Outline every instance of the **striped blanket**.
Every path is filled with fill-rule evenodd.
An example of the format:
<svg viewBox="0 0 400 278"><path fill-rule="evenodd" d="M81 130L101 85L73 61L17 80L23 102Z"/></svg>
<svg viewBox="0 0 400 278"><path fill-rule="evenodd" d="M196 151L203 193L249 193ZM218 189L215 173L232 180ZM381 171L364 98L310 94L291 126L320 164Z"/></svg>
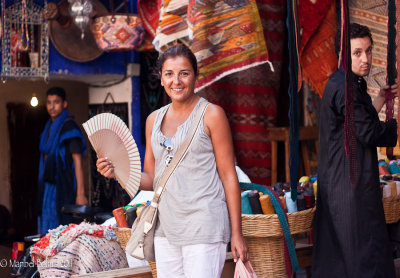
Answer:
<svg viewBox="0 0 400 278"><path fill-rule="evenodd" d="M199 67L199 76L194 90L198 91L227 75L268 62L268 53L257 5L255 0L163 0L160 14L160 19L155 39L153 43L157 50L161 51L178 40L188 45L196 56Z"/></svg>

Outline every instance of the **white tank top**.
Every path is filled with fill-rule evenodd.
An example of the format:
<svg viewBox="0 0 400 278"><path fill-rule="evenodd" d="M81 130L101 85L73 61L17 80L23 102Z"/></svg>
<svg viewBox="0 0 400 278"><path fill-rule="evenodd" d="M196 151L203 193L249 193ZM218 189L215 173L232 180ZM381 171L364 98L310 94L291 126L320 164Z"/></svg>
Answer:
<svg viewBox="0 0 400 278"><path fill-rule="evenodd" d="M224 189L217 170L215 157L211 140L204 129L203 118L187 153L167 182L159 203L158 221L154 235L166 237L170 244L181 246L185 245L222 242L228 243L230 239L230 230L229 217ZM155 174L153 186L154 189L166 168L166 158L169 152L161 145L166 138L161 131L160 127L164 116L170 104L158 109L151 136L151 145L155 160ZM178 127L176 132L171 139L173 146L172 153L176 153L183 141L195 116L201 102L206 100L201 98L186 121Z"/></svg>

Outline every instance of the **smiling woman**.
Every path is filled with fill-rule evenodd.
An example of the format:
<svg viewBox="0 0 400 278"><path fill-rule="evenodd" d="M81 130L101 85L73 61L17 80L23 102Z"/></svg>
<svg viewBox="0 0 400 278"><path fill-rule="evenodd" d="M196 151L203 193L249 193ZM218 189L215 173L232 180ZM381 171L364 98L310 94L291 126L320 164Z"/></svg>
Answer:
<svg viewBox="0 0 400 278"><path fill-rule="evenodd" d="M189 97L194 94L194 90L196 79L196 75L191 64L188 59L182 56L178 56L167 59L164 63L161 72L161 84L164 88L169 97L173 100L179 102L185 101Z"/></svg>
<svg viewBox="0 0 400 278"><path fill-rule="evenodd" d="M227 244L230 240L234 260L240 257L244 262L248 259L247 248L241 229L241 217L240 190L235 169L233 145L228 121L224 111L218 106L209 103L188 151L170 177L158 206L158 222L155 229L154 244L158 275L169 277L206 277L215 278L220 277L225 260ZM197 63L194 54L185 46L178 44L165 51L158 60L158 67L162 85L172 102L151 114L146 120L146 151L143 171L139 189L148 190L155 189L168 166L169 159L181 146L201 104L208 101L194 93L197 74ZM97 162L98 171L106 177L114 177L113 165L105 158L99 158Z"/></svg>

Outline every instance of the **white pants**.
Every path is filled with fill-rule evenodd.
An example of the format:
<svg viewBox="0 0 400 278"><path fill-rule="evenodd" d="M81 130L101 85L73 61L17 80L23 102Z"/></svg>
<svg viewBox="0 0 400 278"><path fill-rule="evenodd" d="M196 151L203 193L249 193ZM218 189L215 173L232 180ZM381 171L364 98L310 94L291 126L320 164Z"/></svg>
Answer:
<svg viewBox="0 0 400 278"><path fill-rule="evenodd" d="M227 244L222 242L209 244L198 244L182 246L177 246L171 245L165 237L155 237L154 239L156 263L157 267L157 278L220 278L225 261Z"/></svg>

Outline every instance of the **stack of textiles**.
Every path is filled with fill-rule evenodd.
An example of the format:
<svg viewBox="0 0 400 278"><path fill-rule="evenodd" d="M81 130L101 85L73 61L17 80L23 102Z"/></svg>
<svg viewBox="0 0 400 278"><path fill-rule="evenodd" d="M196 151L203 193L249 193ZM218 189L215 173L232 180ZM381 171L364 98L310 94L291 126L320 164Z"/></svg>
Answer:
<svg viewBox="0 0 400 278"><path fill-rule="evenodd" d="M384 160L379 160L378 165L379 169L381 194L385 217L386 223L388 224L392 223L396 223L400 218L400 160L394 160L390 161L388 159Z"/></svg>
<svg viewBox="0 0 400 278"><path fill-rule="evenodd" d="M146 202L130 204L113 210L113 214L116 220L117 227L124 228L131 228L134 222L139 215L141 211L146 205L150 205L151 201L146 201Z"/></svg>
<svg viewBox="0 0 400 278"><path fill-rule="evenodd" d="M378 164L379 170L379 174L380 176L385 175L400 175L400 159L394 160L389 161L388 159L385 160L381 159L383 160L379 160Z"/></svg>
<svg viewBox="0 0 400 278"><path fill-rule="evenodd" d="M52 230L32 247L31 251L31 255L38 268L41 277L68 277L75 275L98 272L128 267L126 256L120 245L114 232L110 227L102 226L83 222L79 224L62 225Z"/></svg>
<svg viewBox="0 0 400 278"><path fill-rule="evenodd" d="M297 198L294 202L291 197L290 184L288 183L277 183L271 187L271 191L276 197L284 211L290 213L308 209L314 207L317 187L317 178L304 176L305 177L300 178L297 189ZM241 193L241 204L242 214L276 214L271 202L270 196L256 190L246 190Z"/></svg>
<svg viewBox="0 0 400 278"><path fill-rule="evenodd" d="M396 197L400 195L400 159L396 160L388 161L383 160L379 160L378 164L379 170L380 179L380 183L382 198Z"/></svg>

